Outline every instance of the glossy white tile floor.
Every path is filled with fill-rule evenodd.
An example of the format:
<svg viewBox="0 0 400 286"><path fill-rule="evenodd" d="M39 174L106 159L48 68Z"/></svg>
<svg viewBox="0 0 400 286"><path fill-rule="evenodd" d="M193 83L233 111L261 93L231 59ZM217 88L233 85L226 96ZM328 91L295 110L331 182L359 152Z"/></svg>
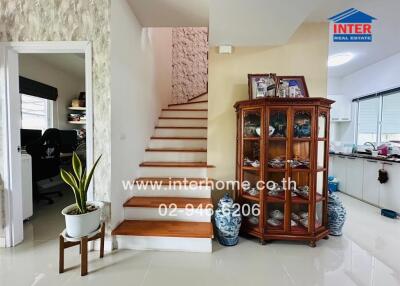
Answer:
<svg viewBox="0 0 400 286"><path fill-rule="evenodd" d="M55 285L97 285L210 285L302 285L306 286L319 285L368 285L385 286L400 285L400 222L381 217L378 209L343 195L342 197L349 213L343 237L332 237L327 241L322 241L313 249L302 243L275 242L262 246L255 240L241 238L239 245L229 248L222 247L215 243L213 254L202 254L171 252L116 251L112 253L107 253L104 259L100 260L97 252L90 253L89 273L88 277L80 277L78 249L70 249L66 256L66 267L71 267L65 274L58 275L58 247L56 238L63 218L57 215L59 209L51 215L50 210L26 225L27 238L25 242L16 248L0 250L0 286Z"/></svg>

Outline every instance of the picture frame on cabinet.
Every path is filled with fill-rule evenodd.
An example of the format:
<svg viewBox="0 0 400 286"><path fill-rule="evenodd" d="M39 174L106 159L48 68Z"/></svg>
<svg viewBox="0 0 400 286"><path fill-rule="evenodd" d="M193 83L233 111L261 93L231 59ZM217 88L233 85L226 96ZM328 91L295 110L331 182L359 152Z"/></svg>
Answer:
<svg viewBox="0 0 400 286"><path fill-rule="evenodd" d="M300 98L309 97L308 91L304 76L277 76L277 95L278 97L289 98Z"/></svg>
<svg viewBox="0 0 400 286"><path fill-rule="evenodd" d="M263 98L268 97L275 97L276 95L276 91L277 81L276 74L271 73L267 73L265 74L248 74L248 87L249 99L251 100Z"/></svg>

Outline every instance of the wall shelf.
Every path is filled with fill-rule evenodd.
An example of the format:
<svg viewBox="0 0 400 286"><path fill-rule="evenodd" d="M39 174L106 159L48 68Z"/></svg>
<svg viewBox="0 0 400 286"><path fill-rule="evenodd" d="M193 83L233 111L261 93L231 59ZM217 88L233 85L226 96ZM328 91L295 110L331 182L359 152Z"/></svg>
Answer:
<svg viewBox="0 0 400 286"><path fill-rule="evenodd" d="M86 111L86 107L68 107L69 110L82 111Z"/></svg>
<svg viewBox="0 0 400 286"><path fill-rule="evenodd" d="M86 123L86 121L68 121L68 123L72 124L81 125L85 125Z"/></svg>

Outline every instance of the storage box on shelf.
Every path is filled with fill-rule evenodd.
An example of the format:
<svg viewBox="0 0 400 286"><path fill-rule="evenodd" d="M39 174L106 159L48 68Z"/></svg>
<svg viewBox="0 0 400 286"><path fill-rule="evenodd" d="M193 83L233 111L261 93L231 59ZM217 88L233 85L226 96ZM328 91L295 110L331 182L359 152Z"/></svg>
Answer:
<svg viewBox="0 0 400 286"><path fill-rule="evenodd" d="M301 240L308 241L312 247L320 238L326 238L329 232L327 225L327 183L329 136L329 119L330 106L334 101L322 98L285 98L272 97L257 100L236 102L235 106L237 113L237 158L236 175L240 183L250 182L250 188L241 187L238 193L239 201L242 207L243 218L242 232L258 237L263 243L267 240ZM257 186L257 182L263 182L268 183L267 188ZM291 179L295 184L284 184Z"/></svg>
<svg viewBox="0 0 400 286"><path fill-rule="evenodd" d="M68 117L68 123L72 124L81 125L85 125L86 123L86 107L76 106L69 106L68 109L75 112L76 113L70 113Z"/></svg>

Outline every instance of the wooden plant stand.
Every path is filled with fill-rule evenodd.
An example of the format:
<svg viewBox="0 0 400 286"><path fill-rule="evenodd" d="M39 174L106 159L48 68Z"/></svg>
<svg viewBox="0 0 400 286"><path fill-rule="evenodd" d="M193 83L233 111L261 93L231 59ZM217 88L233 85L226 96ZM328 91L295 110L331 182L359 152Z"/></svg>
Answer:
<svg viewBox="0 0 400 286"><path fill-rule="evenodd" d="M100 247L100 258L103 258L104 254L104 248L105 228L105 224L106 223L102 222L99 231L90 237L86 236L81 238L70 238L65 235L66 232L61 233L59 237L59 273L64 273L64 253L65 249L78 245L80 246L81 262L81 276L84 276L88 274L88 242L93 240L100 239L101 240Z"/></svg>

